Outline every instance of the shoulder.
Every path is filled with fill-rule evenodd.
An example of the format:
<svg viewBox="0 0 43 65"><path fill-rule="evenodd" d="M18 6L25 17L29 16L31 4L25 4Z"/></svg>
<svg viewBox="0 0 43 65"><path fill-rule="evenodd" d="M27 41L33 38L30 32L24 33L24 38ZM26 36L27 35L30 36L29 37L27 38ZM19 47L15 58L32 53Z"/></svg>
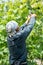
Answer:
<svg viewBox="0 0 43 65"><path fill-rule="evenodd" d="M7 41L11 41L11 39L8 35L7 37Z"/></svg>

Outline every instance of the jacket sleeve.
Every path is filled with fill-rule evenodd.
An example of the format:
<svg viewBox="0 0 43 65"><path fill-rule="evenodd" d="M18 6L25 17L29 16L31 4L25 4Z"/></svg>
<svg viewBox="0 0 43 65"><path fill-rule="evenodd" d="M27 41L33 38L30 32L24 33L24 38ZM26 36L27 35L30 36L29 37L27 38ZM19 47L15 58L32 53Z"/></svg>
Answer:
<svg viewBox="0 0 43 65"><path fill-rule="evenodd" d="M20 32L19 35L20 35L25 38L27 38L27 37L30 33L32 30L35 23L36 22L35 17L31 17L30 21L27 26L26 23L24 27Z"/></svg>
<svg viewBox="0 0 43 65"><path fill-rule="evenodd" d="M22 30L27 26L25 22L20 28Z"/></svg>
<svg viewBox="0 0 43 65"><path fill-rule="evenodd" d="M30 21L27 26L25 23L22 25L20 30L16 35L17 39L19 37L26 39L28 35L29 35L33 28L35 23L36 22L35 17L31 17ZM12 39L16 38L15 37L15 35L14 35Z"/></svg>

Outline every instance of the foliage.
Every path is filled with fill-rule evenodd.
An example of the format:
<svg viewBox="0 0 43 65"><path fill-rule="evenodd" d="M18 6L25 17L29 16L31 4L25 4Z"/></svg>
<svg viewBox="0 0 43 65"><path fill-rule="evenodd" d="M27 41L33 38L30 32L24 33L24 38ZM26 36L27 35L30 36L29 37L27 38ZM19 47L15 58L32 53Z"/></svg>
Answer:
<svg viewBox="0 0 43 65"><path fill-rule="evenodd" d="M43 1L41 0L17 0L12 3L12 1L10 0L9 2L5 2L4 4L4 2L0 3L0 65L9 65L8 57L9 53L7 46L7 39L6 41L7 37L5 27L6 23L10 21L10 20L14 20L18 22L19 24L19 26L23 24L26 20L29 13L30 15L31 11L32 13L36 13L37 14L37 18L35 26L32 31L30 35L28 37L26 41L26 45L28 53L27 58L27 60L31 59L32 61L32 59L37 58L43 59Z"/></svg>

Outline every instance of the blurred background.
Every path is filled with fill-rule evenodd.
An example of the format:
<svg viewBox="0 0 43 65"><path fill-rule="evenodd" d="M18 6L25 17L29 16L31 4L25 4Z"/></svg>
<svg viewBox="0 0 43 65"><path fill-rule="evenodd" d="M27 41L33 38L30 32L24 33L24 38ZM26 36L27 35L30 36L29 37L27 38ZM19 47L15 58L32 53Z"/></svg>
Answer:
<svg viewBox="0 0 43 65"><path fill-rule="evenodd" d="M27 57L28 65L43 65L43 0L0 0L0 65L9 65L9 53L7 45L7 34L5 28L6 23L12 20L14 20L18 22L19 26L20 26L26 21L27 17L30 13L35 13L37 16L36 23L31 33L28 37L26 41L26 45L27 51L28 52Z"/></svg>

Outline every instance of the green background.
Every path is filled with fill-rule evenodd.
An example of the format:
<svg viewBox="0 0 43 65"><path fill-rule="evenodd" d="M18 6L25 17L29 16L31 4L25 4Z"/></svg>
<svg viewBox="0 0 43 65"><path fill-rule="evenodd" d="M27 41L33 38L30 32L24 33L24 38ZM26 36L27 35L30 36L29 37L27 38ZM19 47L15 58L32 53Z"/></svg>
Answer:
<svg viewBox="0 0 43 65"><path fill-rule="evenodd" d="M1 0L0 1L3 3L0 3L0 65L9 65L9 53L7 45L7 34L5 29L6 23L12 20L14 20L19 23L19 27L20 26L27 20L27 17L31 12L36 14L37 16L36 23L31 33L28 37L26 41L26 46L28 54L27 55L27 60L29 61L28 65L36 65L36 64L33 60L34 58L38 58L41 59L42 62L43 56L43 0L15 0L13 3L12 0L9 0L9 2L5 2Z"/></svg>

